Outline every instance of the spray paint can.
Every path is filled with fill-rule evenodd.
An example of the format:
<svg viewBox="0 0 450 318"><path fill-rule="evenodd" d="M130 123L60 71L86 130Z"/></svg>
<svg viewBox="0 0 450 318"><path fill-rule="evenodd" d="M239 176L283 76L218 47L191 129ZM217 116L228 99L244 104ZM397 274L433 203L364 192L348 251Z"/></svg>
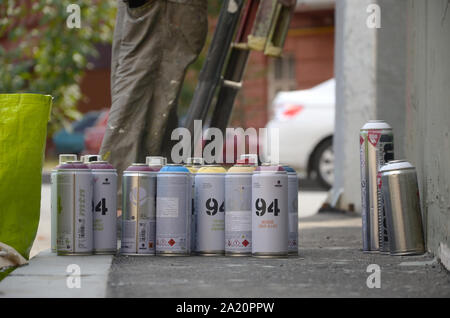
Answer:
<svg viewBox="0 0 450 318"><path fill-rule="evenodd" d="M58 170L58 167L51 170L51 176L50 174L51 184L51 251L56 253L57 239L57 183L56 178ZM69 161L77 161L77 154L59 154L59 166Z"/></svg>
<svg viewBox="0 0 450 318"><path fill-rule="evenodd" d="M394 160L381 167L380 171L381 175L382 191L384 199L389 236L390 252L391 255L404 255L423 254L425 251L424 237L419 193L416 170L409 162L402 160Z"/></svg>
<svg viewBox="0 0 450 318"><path fill-rule="evenodd" d="M196 243L196 250L197 254L206 256L215 255L222 255L225 251L225 189L225 177L226 169L219 165L206 165L198 170L195 179L195 208L197 215L196 220L197 224Z"/></svg>
<svg viewBox="0 0 450 318"><path fill-rule="evenodd" d="M362 209L363 252L374 252L379 251L385 253L389 252L388 232L381 188L379 169L383 165L394 158L393 137L392 127L382 120L371 120L360 129L360 153L361 185Z"/></svg>
<svg viewBox="0 0 450 318"><path fill-rule="evenodd" d="M263 164L255 169L252 176L252 256L261 257L284 257L288 256L288 178L286 171L280 166L267 164Z"/></svg>
<svg viewBox="0 0 450 318"><path fill-rule="evenodd" d="M168 164L159 171L157 179L157 193L156 250L156 254L164 256L189 255L190 251L191 204L191 183L189 170L185 166L174 164Z"/></svg>
<svg viewBox="0 0 450 318"><path fill-rule="evenodd" d="M204 162L203 158L197 157L189 157L185 166L189 170L190 174L191 186L191 241L191 251L195 251L196 247L196 236L197 228L195 208L195 176L198 170L202 167Z"/></svg>
<svg viewBox="0 0 450 318"><path fill-rule="evenodd" d="M88 166L79 161L69 161L58 166L56 178L57 208L57 255L89 255L93 253L93 213L92 215L93 177L91 171Z"/></svg>
<svg viewBox="0 0 450 318"><path fill-rule="evenodd" d="M229 169L225 177L225 254L228 256L244 256L251 255L252 247L252 210L251 206L252 202L252 174L256 167L253 160L247 159L238 160L236 165Z"/></svg>
<svg viewBox="0 0 450 318"><path fill-rule="evenodd" d="M124 171L122 183L122 193L123 197L122 202L123 207L122 212L122 230L121 253L127 255L155 255L156 213L155 209L156 187L156 174L157 170L153 169L146 164L134 163Z"/></svg>
<svg viewBox="0 0 450 318"><path fill-rule="evenodd" d="M283 166L288 176L288 226L289 230L288 235L288 249L289 255L298 255L298 177L296 171L292 168L288 166Z"/></svg>
<svg viewBox="0 0 450 318"><path fill-rule="evenodd" d="M117 172L112 165L105 161L91 161L88 165L92 172L93 176L93 213L94 217L93 221L94 239L94 254L115 254L117 250Z"/></svg>

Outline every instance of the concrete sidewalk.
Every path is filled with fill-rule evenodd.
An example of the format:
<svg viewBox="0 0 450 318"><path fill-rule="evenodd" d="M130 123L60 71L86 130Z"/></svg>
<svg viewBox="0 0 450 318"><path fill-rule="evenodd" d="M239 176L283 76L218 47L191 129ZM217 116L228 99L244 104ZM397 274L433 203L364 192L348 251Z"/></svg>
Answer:
<svg viewBox="0 0 450 318"><path fill-rule="evenodd" d="M323 213L300 220L300 256L284 259L267 259L216 257L183 257L177 258L161 257L147 258L118 256L113 261L108 280L107 296L114 297L450 297L450 275L438 262L428 255L408 257L397 257L375 254L364 254L360 251L361 241L360 217L350 214ZM370 274L366 271L369 264L378 264L381 270L381 288L368 288L366 282Z"/></svg>
<svg viewBox="0 0 450 318"><path fill-rule="evenodd" d="M118 256L58 257L48 252L41 253L26 266L18 269L0 283L0 297L199 297L450 297L450 275L438 262L428 255L405 257L397 257L375 254L364 254L360 251L361 241L360 217L353 214L321 213L300 220L300 256L284 259L270 259L215 257L134 257ZM72 277L66 272L68 264L78 264L81 270L81 288L68 288L67 281ZM377 264L381 271L380 280L382 288L368 288L366 282L370 274L366 268L371 264Z"/></svg>

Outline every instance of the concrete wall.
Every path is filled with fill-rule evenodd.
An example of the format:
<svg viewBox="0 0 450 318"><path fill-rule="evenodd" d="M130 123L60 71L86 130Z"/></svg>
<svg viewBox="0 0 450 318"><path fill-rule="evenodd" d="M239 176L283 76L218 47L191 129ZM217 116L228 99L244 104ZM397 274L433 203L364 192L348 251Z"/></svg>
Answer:
<svg viewBox="0 0 450 318"><path fill-rule="evenodd" d="M359 161L357 145L357 129L369 118L385 119L394 127L395 158L405 158L417 167L419 184L428 250L436 254L446 266L450 269L450 150L449 146L450 116L450 0L390 0L364 1L346 0L337 2L336 13L336 40L335 69L337 81L337 101L335 142L336 168L336 183L332 191L335 197L343 191L337 207L346 209L349 203L355 203L356 209L360 210L359 183ZM361 26L361 19L367 17L366 8L369 3L377 3L381 9L381 29L368 29L365 25Z"/></svg>
<svg viewBox="0 0 450 318"><path fill-rule="evenodd" d="M405 57L407 64L406 89L404 109L405 117L404 148L406 157L417 166L423 210L426 226L427 248L439 256L446 267L450 269L450 157L449 137L450 125L450 0L431 0L427 1L411 0L407 4L407 53Z"/></svg>
<svg viewBox="0 0 450 318"><path fill-rule="evenodd" d="M331 203L342 209L348 209L350 204L354 205L356 210L360 212L361 206L359 160L359 130L365 122L376 117L376 30L367 28L366 23L367 15L366 8L373 1L365 0L345 0L336 2L335 55L336 103L335 133L334 137L335 171L335 178ZM339 198L337 204L333 202Z"/></svg>
<svg viewBox="0 0 450 318"><path fill-rule="evenodd" d="M405 125L404 107L405 101L406 53L406 21L408 0L378 0L381 12L381 28L377 29L376 62L376 119L383 119L392 126L394 134L394 155L396 159L401 159L405 158L405 153L403 144Z"/></svg>

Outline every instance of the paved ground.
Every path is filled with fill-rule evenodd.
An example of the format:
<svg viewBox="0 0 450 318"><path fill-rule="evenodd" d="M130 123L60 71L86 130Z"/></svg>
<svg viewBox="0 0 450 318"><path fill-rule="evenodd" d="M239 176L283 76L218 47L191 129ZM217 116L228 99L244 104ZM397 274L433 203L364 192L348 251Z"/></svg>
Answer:
<svg viewBox="0 0 450 318"><path fill-rule="evenodd" d="M281 259L232 258L226 257L151 257L153 258L119 256L114 258L108 279L107 296L114 297L450 297L450 274L428 255L411 257L395 257L373 254L363 254L360 250L360 218L353 215L323 213L300 220L300 257ZM370 264L380 265L381 288L368 288L366 282L371 273L365 272Z"/></svg>
<svg viewBox="0 0 450 318"><path fill-rule="evenodd" d="M33 258L28 265L18 269L0 283L0 297L169 297L357 297L450 297L450 275L438 262L428 255L409 257L396 257L374 254L364 254L360 251L361 243L361 220L357 214L329 213L314 214L326 198L326 192L301 191L299 195L300 209L300 256L284 259L269 259L214 257L134 257L114 256L58 257L46 251ZM36 241L33 250L34 254L50 245L49 197L49 186L44 184L40 224ZM379 265L381 288L368 288L366 282L369 276L367 269L370 264ZM68 266L75 263L81 268L81 288L68 288L68 282L71 278Z"/></svg>

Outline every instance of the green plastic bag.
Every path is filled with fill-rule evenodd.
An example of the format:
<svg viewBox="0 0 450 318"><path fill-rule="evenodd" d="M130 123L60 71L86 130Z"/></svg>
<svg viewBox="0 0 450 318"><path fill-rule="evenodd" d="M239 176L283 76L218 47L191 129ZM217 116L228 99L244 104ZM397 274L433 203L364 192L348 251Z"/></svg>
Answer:
<svg viewBox="0 0 450 318"><path fill-rule="evenodd" d="M40 216L40 208L42 169L47 131L47 125L50 115L52 97L48 95L32 94L0 94L0 242L11 246L24 257L28 260L30 251L36 235Z"/></svg>

